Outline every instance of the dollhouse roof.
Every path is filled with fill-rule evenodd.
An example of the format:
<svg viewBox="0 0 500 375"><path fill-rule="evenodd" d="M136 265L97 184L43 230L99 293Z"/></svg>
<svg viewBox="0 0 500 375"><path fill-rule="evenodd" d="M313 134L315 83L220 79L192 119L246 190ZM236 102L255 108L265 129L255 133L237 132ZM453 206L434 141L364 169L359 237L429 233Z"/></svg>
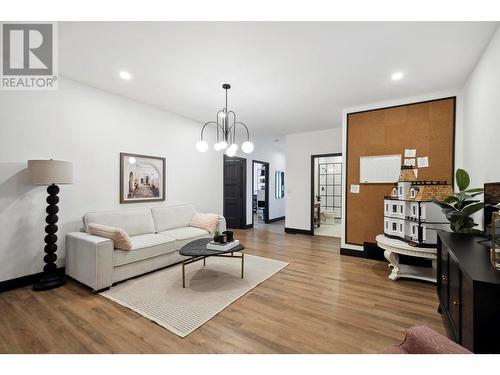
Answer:
<svg viewBox="0 0 500 375"><path fill-rule="evenodd" d="M453 195L453 190L452 186L444 182L436 181L419 181L413 184L412 184L406 196L406 200L418 201L422 201L443 200L447 197ZM411 191L413 190L417 191L415 197L411 197Z"/></svg>
<svg viewBox="0 0 500 375"><path fill-rule="evenodd" d="M399 179L398 181L401 182L416 181L417 177L416 174L416 170L412 167L402 166L401 169Z"/></svg>

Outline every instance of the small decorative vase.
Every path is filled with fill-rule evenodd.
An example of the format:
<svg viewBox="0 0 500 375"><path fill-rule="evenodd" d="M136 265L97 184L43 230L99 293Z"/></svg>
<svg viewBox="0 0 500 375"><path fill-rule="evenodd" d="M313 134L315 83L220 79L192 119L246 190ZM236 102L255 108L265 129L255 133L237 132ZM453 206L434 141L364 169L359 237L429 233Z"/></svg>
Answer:
<svg viewBox="0 0 500 375"><path fill-rule="evenodd" d="M219 235L218 241L220 244L224 244L227 243L227 236L224 234L220 234L222 235Z"/></svg>
<svg viewBox="0 0 500 375"><path fill-rule="evenodd" d="M223 234L225 234L227 237L227 242L233 242L234 240L234 235L232 231L224 231Z"/></svg>

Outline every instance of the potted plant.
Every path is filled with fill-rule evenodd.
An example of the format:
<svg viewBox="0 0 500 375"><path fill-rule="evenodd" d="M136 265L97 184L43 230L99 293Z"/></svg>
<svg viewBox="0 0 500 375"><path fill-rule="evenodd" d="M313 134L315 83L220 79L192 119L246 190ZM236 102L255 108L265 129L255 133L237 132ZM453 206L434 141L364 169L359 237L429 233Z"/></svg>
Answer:
<svg viewBox="0 0 500 375"><path fill-rule="evenodd" d="M214 231L214 235L213 238L214 242L217 242L215 243L219 242L219 238L220 234L219 231L215 230L217 231Z"/></svg>
<svg viewBox="0 0 500 375"><path fill-rule="evenodd" d="M469 189L470 181L469 173L462 169L457 169L455 176L456 184L459 190L457 193L444 199L444 201L434 201L434 203L440 206L447 219L450 223L450 227L452 231L458 233L479 234L482 232L474 228L479 224L476 224L471 216L480 210L484 208L484 203L473 198L483 193L483 188L475 188Z"/></svg>

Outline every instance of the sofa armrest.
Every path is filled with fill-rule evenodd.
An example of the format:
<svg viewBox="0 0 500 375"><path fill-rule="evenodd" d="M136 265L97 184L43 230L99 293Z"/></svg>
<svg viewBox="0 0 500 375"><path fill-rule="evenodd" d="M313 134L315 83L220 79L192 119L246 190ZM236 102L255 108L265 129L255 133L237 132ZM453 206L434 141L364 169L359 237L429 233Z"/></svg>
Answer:
<svg viewBox="0 0 500 375"><path fill-rule="evenodd" d="M218 230L220 234L221 233L227 230L226 223L226 221L224 217L225 216L219 215L219 220L218 224L217 229Z"/></svg>
<svg viewBox="0 0 500 375"><path fill-rule="evenodd" d="M407 330L405 339L402 343L394 347L387 348L383 353L388 354L400 353L409 354L470 354L471 352L442 335L425 326L414 326Z"/></svg>
<svg viewBox="0 0 500 375"><path fill-rule="evenodd" d="M92 288L95 292L112 286L113 258L114 245L112 240L82 232L75 232L66 234L66 258L65 262L66 272L69 276Z"/></svg>

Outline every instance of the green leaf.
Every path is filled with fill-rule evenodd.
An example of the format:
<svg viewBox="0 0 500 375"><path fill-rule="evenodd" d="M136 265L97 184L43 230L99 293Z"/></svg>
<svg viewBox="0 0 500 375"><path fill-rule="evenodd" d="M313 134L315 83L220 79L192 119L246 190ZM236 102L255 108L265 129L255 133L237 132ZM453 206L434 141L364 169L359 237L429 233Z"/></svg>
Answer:
<svg viewBox="0 0 500 375"><path fill-rule="evenodd" d="M472 234L476 234L478 235L482 234L482 231L476 229L468 228L464 228L460 230L460 233Z"/></svg>
<svg viewBox="0 0 500 375"><path fill-rule="evenodd" d="M453 206L446 202L443 202L434 200L433 203L434 203L439 206L444 210L448 210L457 211L454 206Z"/></svg>
<svg viewBox="0 0 500 375"><path fill-rule="evenodd" d="M478 192L470 194L471 197L475 197L475 196L483 194L483 192Z"/></svg>
<svg viewBox="0 0 500 375"><path fill-rule="evenodd" d="M445 215L448 221L452 222L456 222L461 220L465 220L468 216L463 214L463 212L455 210L454 211L450 210L443 210L443 212Z"/></svg>
<svg viewBox="0 0 500 375"><path fill-rule="evenodd" d="M484 189L482 188L475 188L471 189L468 189L463 192L470 193L483 193L484 191Z"/></svg>
<svg viewBox="0 0 500 375"><path fill-rule="evenodd" d="M469 216L482 209L483 209L484 205L482 202L478 202L480 203L475 203L471 205L469 205L463 208L462 211L465 214Z"/></svg>
<svg viewBox="0 0 500 375"><path fill-rule="evenodd" d="M450 196L444 199L445 204L446 203L450 203L449 204L456 202L459 202L459 199L457 197L453 196Z"/></svg>
<svg viewBox="0 0 500 375"><path fill-rule="evenodd" d="M463 216L459 216L461 217L456 217L457 220L452 221L451 224L451 228L456 232L461 232L465 229L472 228L476 225L471 217Z"/></svg>
<svg viewBox="0 0 500 375"><path fill-rule="evenodd" d="M464 170L459 168L456 172L456 176L455 174L457 185L458 187L461 192L467 189L470 183L470 178L468 173Z"/></svg>
<svg viewBox="0 0 500 375"><path fill-rule="evenodd" d="M467 193L462 191L455 194L455 197L460 201L464 201L473 197L473 196Z"/></svg>
<svg viewBox="0 0 500 375"><path fill-rule="evenodd" d="M463 210L463 208L474 203L477 203L481 201L475 200L468 200L466 201L462 201L456 204L455 207L459 210Z"/></svg>

